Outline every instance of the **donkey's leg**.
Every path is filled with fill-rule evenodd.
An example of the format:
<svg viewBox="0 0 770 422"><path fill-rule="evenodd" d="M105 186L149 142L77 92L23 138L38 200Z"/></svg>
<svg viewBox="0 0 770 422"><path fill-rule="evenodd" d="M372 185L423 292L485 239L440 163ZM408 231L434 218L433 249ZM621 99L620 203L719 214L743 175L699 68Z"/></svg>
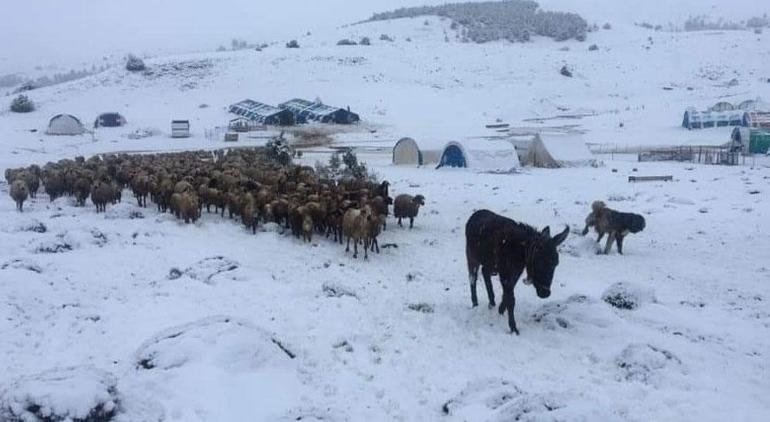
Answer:
<svg viewBox="0 0 770 422"><path fill-rule="evenodd" d="M477 285L478 267L480 266L476 263L468 259L468 264L469 282L471 295L472 305L474 307L478 306L477 291L476 289Z"/></svg>
<svg viewBox="0 0 770 422"><path fill-rule="evenodd" d="M508 312L508 321L509 327L512 333L519 335L519 332L516 325L514 313L515 304L514 289L514 283L509 280L500 282L503 286L503 303L501 303L501 309L505 304L505 308L504 310Z"/></svg>
<svg viewBox="0 0 770 422"><path fill-rule="evenodd" d="M485 287L487 292L489 303L488 305L489 309L493 309L495 305L495 300L493 287L491 279L491 271L486 268L487 267L482 267L482 275L484 279Z"/></svg>
<svg viewBox="0 0 770 422"><path fill-rule="evenodd" d="M613 231L608 234L608 236L607 241L605 246L604 253L605 255L609 254L609 253L617 235L614 231Z"/></svg>

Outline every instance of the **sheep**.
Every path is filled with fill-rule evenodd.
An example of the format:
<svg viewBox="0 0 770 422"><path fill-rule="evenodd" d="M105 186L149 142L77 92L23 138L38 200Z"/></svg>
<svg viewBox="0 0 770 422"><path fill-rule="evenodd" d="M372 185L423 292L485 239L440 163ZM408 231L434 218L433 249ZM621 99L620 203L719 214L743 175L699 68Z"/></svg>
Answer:
<svg viewBox="0 0 770 422"><path fill-rule="evenodd" d="M90 194L91 188L91 180L84 174L77 178L74 184L74 191L76 199L77 206L85 206L85 203Z"/></svg>
<svg viewBox="0 0 770 422"><path fill-rule="evenodd" d="M25 181L21 179L17 179L12 182L10 190L10 194L11 198L15 201L17 208L18 212L23 212L23 204L27 199L29 195L29 190L27 185Z"/></svg>
<svg viewBox="0 0 770 422"><path fill-rule="evenodd" d="M351 238L354 240L354 251L353 258L357 258L358 245L359 241L363 244L365 256L364 259L368 259L367 246L367 223L369 219L368 210L366 209L356 209L352 208L347 210L343 217L342 228L342 233L347 239L346 252L349 252L349 246Z"/></svg>
<svg viewBox="0 0 770 422"><path fill-rule="evenodd" d="M308 243L312 243L312 235L314 227L313 220L309 214L305 214L303 218L302 229L303 239L307 241Z"/></svg>
<svg viewBox="0 0 770 422"><path fill-rule="evenodd" d="M396 197L394 201L394 215L398 220L398 225L402 228L401 218L409 218L410 222L410 229L413 228L413 224L414 218L418 215L419 207L425 204L423 195L417 195L413 197L407 194L401 194Z"/></svg>
<svg viewBox="0 0 770 422"><path fill-rule="evenodd" d="M97 213L100 212L106 211L106 203L113 203L115 193L111 184L98 179L92 184L91 191L91 197L92 201L96 207Z"/></svg>
<svg viewBox="0 0 770 422"><path fill-rule="evenodd" d="M379 254L380 252L379 246L377 238L381 232L381 229L384 225L385 216L381 215L373 214L370 219L367 223L367 236L368 242L370 246L370 250Z"/></svg>
<svg viewBox="0 0 770 422"><path fill-rule="evenodd" d="M43 178L44 190L49 196L49 200L52 202L57 198L63 195L65 190L65 183L64 178L61 172L57 170L53 169L46 172Z"/></svg>
<svg viewBox="0 0 770 422"><path fill-rule="evenodd" d="M382 196L377 195L369 201L369 205L372 209L375 215L383 218L378 218L378 221L381 221L384 230L386 230L387 221L387 217L389 213L387 200Z"/></svg>
<svg viewBox="0 0 770 422"><path fill-rule="evenodd" d="M142 172L133 177L131 181L131 188L135 197L137 198L138 204L141 207L146 207L147 196L148 196L152 189L150 177L146 173Z"/></svg>
<svg viewBox="0 0 770 422"><path fill-rule="evenodd" d="M180 217L184 220L186 224L191 222L195 223L199 217L198 210L198 200L197 196L193 193L185 192L180 195L178 203L179 209L179 213Z"/></svg>
<svg viewBox="0 0 770 422"><path fill-rule="evenodd" d="M256 234L257 222L258 220L257 215L257 211L254 198L252 194L248 193L243 195L242 202L241 214L242 222L246 227L252 229L252 234Z"/></svg>

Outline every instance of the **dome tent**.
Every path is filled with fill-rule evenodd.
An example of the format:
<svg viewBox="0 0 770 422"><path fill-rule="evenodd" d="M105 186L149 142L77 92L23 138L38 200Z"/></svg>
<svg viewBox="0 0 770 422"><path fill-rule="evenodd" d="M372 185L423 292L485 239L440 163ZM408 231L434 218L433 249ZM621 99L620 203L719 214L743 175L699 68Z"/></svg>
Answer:
<svg viewBox="0 0 770 422"><path fill-rule="evenodd" d="M462 143L454 141L447 143L442 150L439 162L437 168L446 167L464 167L487 172L494 172L507 173L520 166L519 159L515 149L512 144L506 141L467 140Z"/></svg>
<svg viewBox="0 0 770 422"><path fill-rule="evenodd" d="M520 162L524 165L547 168L574 167L595 165L596 161L582 137L574 134L552 133L537 133L534 137L530 137L524 140L513 141L519 156Z"/></svg>
<svg viewBox="0 0 770 422"><path fill-rule="evenodd" d="M103 127L117 127L124 126L127 122L125 118L120 114L116 112L110 112L106 113L103 113L98 116L94 123L94 128Z"/></svg>
<svg viewBox="0 0 770 422"><path fill-rule="evenodd" d="M67 114L59 114L50 119L46 134L51 135L67 135L69 136L85 134L85 128L77 117Z"/></svg>
<svg viewBox="0 0 770 422"><path fill-rule="evenodd" d="M393 164L398 165L423 165L423 156L422 152L414 139L406 137L398 141L393 148L392 157Z"/></svg>

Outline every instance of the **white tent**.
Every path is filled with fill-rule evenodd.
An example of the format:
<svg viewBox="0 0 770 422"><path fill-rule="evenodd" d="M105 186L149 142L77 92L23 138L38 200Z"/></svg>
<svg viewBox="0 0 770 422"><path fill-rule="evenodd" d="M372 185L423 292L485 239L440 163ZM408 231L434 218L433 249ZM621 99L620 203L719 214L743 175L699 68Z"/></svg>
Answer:
<svg viewBox="0 0 770 422"><path fill-rule="evenodd" d="M452 141L446 144L442 150L439 161L438 168L443 167L465 167L486 172L494 172L507 173L520 166L519 158L515 149L511 143L506 141L494 141L478 139L479 140L467 140L462 143Z"/></svg>
<svg viewBox="0 0 770 422"><path fill-rule="evenodd" d="M553 168L586 166L595 165L596 161L585 142L580 135L555 133L538 133L534 137L524 140L517 140L513 141L522 164L537 167Z"/></svg>
<svg viewBox="0 0 770 422"><path fill-rule="evenodd" d="M51 135L80 135L85 133L85 129L80 120L73 116L68 114L60 114L53 117L49 122L46 134Z"/></svg>
<svg viewBox="0 0 770 422"><path fill-rule="evenodd" d="M392 155L392 161L394 165L411 165L416 166L437 163L441 154L441 147L430 147L430 142L418 144L414 139L407 137L401 139L394 145Z"/></svg>

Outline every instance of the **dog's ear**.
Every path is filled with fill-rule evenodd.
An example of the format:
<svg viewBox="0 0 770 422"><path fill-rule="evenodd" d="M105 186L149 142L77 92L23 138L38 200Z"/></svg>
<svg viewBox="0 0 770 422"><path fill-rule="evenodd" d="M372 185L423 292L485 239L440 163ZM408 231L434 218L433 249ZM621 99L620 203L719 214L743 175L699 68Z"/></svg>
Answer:
<svg viewBox="0 0 770 422"><path fill-rule="evenodd" d="M549 239L551 238L550 233L550 228L551 227L547 226L541 231L541 237L542 235L545 239Z"/></svg>
<svg viewBox="0 0 770 422"><path fill-rule="evenodd" d="M564 242L564 241L567 237L569 233L569 226L566 226L563 232L560 233L553 238L552 237L551 242L554 246L555 247L559 245Z"/></svg>

